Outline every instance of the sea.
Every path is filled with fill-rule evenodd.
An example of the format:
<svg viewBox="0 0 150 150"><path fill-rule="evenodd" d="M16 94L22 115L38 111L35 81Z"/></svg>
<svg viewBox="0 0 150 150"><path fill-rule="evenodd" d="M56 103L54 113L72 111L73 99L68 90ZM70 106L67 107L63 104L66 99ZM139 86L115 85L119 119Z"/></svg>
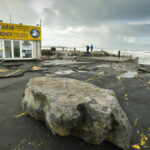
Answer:
<svg viewBox="0 0 150 150"><path fill-rule="evenodd" d="M121 56L128 56L128 57L130 56L134 59L138 57L138 64L143 64L150 65L150 49L149 51L141 50L120 50L121 52ZM99 51L103 50L109 53L117 55L118 53L118 49L114 50L116 49L110 49L102 48L104 49L100 48L94 48L94 51ZM86 53L86 47L76 47L76 50L85 51ZM64 47L64 50L74 50L74 47ZM62 47L56 47L57 50L62 50ZM48 49L50 49L50 45L49 48L47 46L47 50Z"/></svg>
<svg viewBox="0 0 150 150"><path fill-rule="evenodd" d="M136 50L120 50L121 52L121 56L129 56L134 59L138 57L138 64L145 64L150 65L150 51L146 51L142 50L144 51ZM99 51L103 50L109 53L117 55L118 53L118 48L117 50L113 49L101 49L97 48L93 50L98 51ZM84 48L77 48L77 50L86 51L86 49Z"/></svg>

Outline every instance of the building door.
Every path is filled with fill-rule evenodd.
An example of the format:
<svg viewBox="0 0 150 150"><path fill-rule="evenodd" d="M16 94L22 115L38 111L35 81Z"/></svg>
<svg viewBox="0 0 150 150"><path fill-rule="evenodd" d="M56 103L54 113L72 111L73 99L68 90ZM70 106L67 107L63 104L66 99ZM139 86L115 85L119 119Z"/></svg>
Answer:
<svg viewBox="0 0 150 150"><path fill-rule="evenodd" d="M20 58L20 42L18 41L13 41L13 48L14 58Z"/></svg>
<svg viewBox="0 0 150 150"><path fill-rule="evenodd" d="M12 58L11 45L11 41L10 40L6 40L4 41L5 51L5 58Z"/></svg>
<svg viewBox="0 0 150 150"><path fill-rule="evenodd" d="M4 41L0 40L0 58L3 58L3 42Z"/></svg>

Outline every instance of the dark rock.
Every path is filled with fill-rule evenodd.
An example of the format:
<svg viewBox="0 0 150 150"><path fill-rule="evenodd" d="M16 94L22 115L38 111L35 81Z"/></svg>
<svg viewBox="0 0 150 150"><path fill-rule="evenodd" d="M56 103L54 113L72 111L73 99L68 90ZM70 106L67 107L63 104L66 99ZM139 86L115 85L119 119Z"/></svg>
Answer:
<svg viewBox="0 0 150 150"><path fill-rule="evenodd" d="M51 130L53 134L57 134L62 136L66 136L73 135L78 137L84 140L85 142L93 144L100 144L104 141L108 141L112 143L125 150L128 150L130 146L131 132L131 126L126 115L123 111L118 102L115 96L115 93L111 90L99 88L91 84L76 80L72 79L62 78L58 78L38 77L30 80L25 89L24 93L24 97L22 103L24 110L31 116L38 120L44 121Z"/></svg>

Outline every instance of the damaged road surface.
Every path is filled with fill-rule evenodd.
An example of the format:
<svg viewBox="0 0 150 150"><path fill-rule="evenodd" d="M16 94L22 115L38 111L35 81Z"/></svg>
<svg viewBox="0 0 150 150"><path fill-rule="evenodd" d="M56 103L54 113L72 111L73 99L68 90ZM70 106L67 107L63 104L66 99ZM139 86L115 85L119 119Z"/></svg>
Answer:
<svg viewBox="0 0 150 150"><path fill-rule="evenodd" d="M120 150L119 148L112 144L108 142L104 142L98 146L87 144L84 141L72 136L67 137L63 137L56 135L52 135L51 131L47 128L43 122L35 120L27 115L23 110L21 104L23 97L23 92L26 85L30 78L35 77L44 76L68 78L75 79L91 83L101 88L111 89L115 92L120 105L126 114L133 129L133 135L131 141L130 150L134 150L138 149L143 150L150 150L150 118L149 120L150 112L150 108L149 110L150 103L149 99L150 95L150 76L146 76L141 79L139 75L135 75L135 77L129 78L125 78L119 77L127 71L136 71L136 68L132 67L125 70L120 70L112 67L114 63L109 62L110 66L109 68L100 65L105 64L102 62L99 63L92 60L90 64L73 64L66 66L56 66L46 67L45 69L37 70L33 71L31 67L42 65L38 63L31 63L28 69L32 71L28 71L22 76L13 78L0 78L0 126L1 124L0 133L0 150L59 150L61 147L61 150ZM54 72L63 71L66 70L73 70L73 72L66 74L57 74ZM16 67L15 69L22 69L21 65ZM11 69L4 66L0 66L4 69ZM102 66L100 67L94 68L94 64L96 66ZM26 61L24 65L29 65ZM131 67L132 65L126 65ZM88 60L83 60L86 62Z"/></svg>
<svg viewBox="0 0 150 150"><path fill-rule="evenodd" d="M32 67L34 64L38 64L39 63L32 61L34 62L25 62L27 63L23 62L4 62L0 64L0 79L2 78L6 78L17 77L22 76L27 72L32 71Z"/></svg>

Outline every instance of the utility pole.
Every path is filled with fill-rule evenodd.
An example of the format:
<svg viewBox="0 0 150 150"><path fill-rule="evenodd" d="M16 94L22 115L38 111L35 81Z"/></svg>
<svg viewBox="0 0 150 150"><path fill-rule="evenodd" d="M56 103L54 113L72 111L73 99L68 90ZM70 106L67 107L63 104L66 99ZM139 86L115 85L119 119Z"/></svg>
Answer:
<svg viewBox="0 0 150 150"><path fill-rule="evenodd" d="M11 16L10 14L10 23L12 23Z"/></svg>
<svg viewBox="0 0 150 150"><path fill-rule="evenodd" d="M40 41L40 57L41 57L41 49L42 49L41 41ZM40 19L40 29L42 25L42 23L41 23L41 19ZM41 31L41 32L43 32ZM41 34L43 34L41 33Z"/></svg>
<svg viewBox="0 0 150 150"><path fill-rule="evenodd" d="M41 22L42 22L40 18L40 28L42 26Z"/></svg>

